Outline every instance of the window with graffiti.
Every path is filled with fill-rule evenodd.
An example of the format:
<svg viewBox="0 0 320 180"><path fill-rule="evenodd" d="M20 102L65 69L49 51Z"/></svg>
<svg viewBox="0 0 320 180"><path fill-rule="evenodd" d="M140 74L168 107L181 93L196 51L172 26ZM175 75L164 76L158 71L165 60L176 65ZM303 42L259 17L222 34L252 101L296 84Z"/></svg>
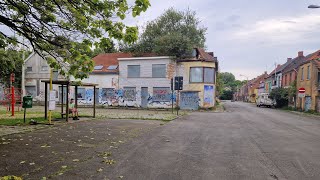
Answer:
<svg viewBox="0 0 320 180"><path fill-rule="evenodd" d="M84 100L85 98L86 91L85 88L78 88L77 97L79 100Z"/></svg>
<svg viewBox="0 0 320 180"><path fill-rule="evenodd" d="M112 88L102 88L101 95L101 100L104 101L111 100L116 98L116 94L114 89Z"/></svg>
<svg viewBox="0 0 320 180"><path fill-rule="evenodd" d="M136 99L136 88L134 87L124 87L123 92L123 99L126 101L135 101Z"/></svg>
<svg viewBox="0 0 320 180"><path fill-rule="evenodd" d="M160 102L164 102L171 101L171 92L170 87L154 87L153 90L153 101Z"/></svg>

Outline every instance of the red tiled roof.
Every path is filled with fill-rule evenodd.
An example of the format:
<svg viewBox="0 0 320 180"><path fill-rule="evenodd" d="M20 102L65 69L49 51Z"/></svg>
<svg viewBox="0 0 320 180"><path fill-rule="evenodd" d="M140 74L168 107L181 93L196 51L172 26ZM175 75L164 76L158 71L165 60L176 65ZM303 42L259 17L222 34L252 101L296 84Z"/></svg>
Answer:
<svg viewBox="0 0 320 180"><path fill-rule="evenodd" d="M307 58L307 61L312 60L318 60L320 57L320 50L317 51L311 54L311 56Z"/></svg>
<svg viewBox="0 0 320 180"><path fill-rule="evenodd" d="M100 70L93 70L93 73L116 73L118 72L118 68L114 70L108 70L107 68L112 65L118 65L118 58L129 58L134 56L130 53L107 53L105 54L100 54L93 58L94 64L94 66L98 66L101 65L104 67Z"/></svg>
<svg viewBox="0 0 320 180"><path fill-rule="evenodd" d="M199 55L200 55L199 60L210 61L214 61L214 56L212 56L213 54L213 52L208 52L210 53L205 52L205 50L201 48L197 48Z"/></svg>

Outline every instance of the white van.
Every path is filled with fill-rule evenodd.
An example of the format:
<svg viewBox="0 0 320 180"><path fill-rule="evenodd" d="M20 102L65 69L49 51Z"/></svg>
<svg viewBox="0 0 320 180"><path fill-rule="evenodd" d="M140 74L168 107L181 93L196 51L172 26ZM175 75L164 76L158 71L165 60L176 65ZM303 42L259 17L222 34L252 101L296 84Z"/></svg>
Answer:
<svg viewBox="0 0 320 180"><path fill-rule="evenodd" d="M268 107L275 107L276 105L276 101L272 100L269 95L269 93L261 93L257 98L256 103L257 107L265 106Z"/></svg>

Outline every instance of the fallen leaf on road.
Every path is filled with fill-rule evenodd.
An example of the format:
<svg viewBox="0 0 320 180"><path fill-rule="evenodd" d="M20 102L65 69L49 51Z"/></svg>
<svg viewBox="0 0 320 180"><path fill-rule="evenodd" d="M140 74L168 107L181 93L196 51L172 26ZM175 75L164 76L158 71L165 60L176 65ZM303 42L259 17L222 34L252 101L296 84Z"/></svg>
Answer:
<svg viewBox="0 0 320 180"><path fill-rule="evenodd" d="M3 145L10 144L10 142L2 142Z"/></svg>
<svg viewBox="0 0 320 180"><path fill-rule="evenodd" d="M166 142L170 142L170 140L166 140Z"/></svg>
<svg viewBox="0 0 320 180"><path fill-rule="evenodd" d="M122 179L124 176L119 176L118 178Z"/></svg>
<svg viewBox="0 0 320 180"><path fill-rule="evenodd" d="M41 148L47 148L52 147L50 145L46 144L44 145L42 145Z"/></svg>
<svg viewBox="0 0 320 180"><path fill-rule="evenodd" d="M30 165L35 165L35 163L33 162L31 163L28 164Z"/></svg>
<svg viewBox="0 0 320 180"><path fill-rule="evenodd" d="M23 164L27 161L21 161L20 164Z"/></svg>
<svg viewBox="0 0 320 180"><path fill-rule="evenodd" d="M30 144L25 144L27 146Z"/></svg>
<svg viewBox="0 0 320 180"><path fill-rule="evenodd" d="M115 162L112 158L111 160L104 160L103 162L107 164L111 165L116 163L116 160Z"/></svg>
<svg viewBox="0 0 320 180"><path fill-rule="evenodd" d="M102 172L103 170L103 168L100 168L96 171L98 172Z"/></svg>
<svg viewBox="0 0 320 180"><path fill-rule="evenodd" d="M61 166L61 168L66 169L68 167L66 166Z"/></svg>
<svg viewBox="0 0 320 180"><path fill-rule="evenodd" d="M73 159L73 162L79 162L81 160L77 159Z"/></svg>

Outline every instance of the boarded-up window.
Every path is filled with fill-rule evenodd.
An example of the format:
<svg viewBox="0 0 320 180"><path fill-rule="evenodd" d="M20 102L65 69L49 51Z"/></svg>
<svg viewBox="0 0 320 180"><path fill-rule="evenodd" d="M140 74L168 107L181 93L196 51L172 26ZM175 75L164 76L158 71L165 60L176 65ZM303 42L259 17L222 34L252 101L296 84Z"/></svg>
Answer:
<svg viewBox="0 0 320 180"><path fill-rule="evenodd" d="M205 67L204 70L204 82L207 83L214 83L214 68Z"/></svg>
<svg viewBox="0 0 320 180"><path fill-rule="evenodd" d="M124 87L123 93L123 97L125 101L135 101L136 99L136 88L134 87Z"/></svg>
<svg viewBox="0 0 320 180"><path fill-rule="evenodd" d="M194 82L195 83L199 82L203 82L203 68L201 67L191 67L190 70L190 82Z"/></svg>
<svg viewBox="0 0 320 180"><path fill-rule="evenodd" d="M30 96L35 97L37 96L36 87L37 86L27 86L25 87L26 95Z"/></svg>
<svg viewBox="0 0 320 180"><path fill-rule="evenodd" d="M136 78L140 77L140 65L128 65L128 76L126 77L132 78Z"/></svg>
<svg viewBox="0 0 320 180"><path fill-rule="evenodd" d="M85 88L78 88L77 97L80 101L81 100L85 99L85 95L86 93Z"/></svg>
<svg viewBox="0 0 320 180"><path fill-rule="evenodd" d="M115 92L113 88L102 88L101 96L101 100L104 101L110 100L116 98L116 96Z"/></svg>
<svg viewBox="0 0 320 180"><path fill-rule="evenodd" d="M152 77L155 78L165 78L166 76L166 65L164 64L153 64L152 67Z"/></svg>
<svg viewBox="0 0 320 180"><path fill-rule="evenodd" d="M167 102L171 100L171 91L169 87L154 87L153 90L153 101L162 102Z"/></svg>
<svg viewBox="0 0 320 180"><path fill-rule="evenodd" d="M32 67L27 67L26 70L28 72L32 72Z"/></svg>

